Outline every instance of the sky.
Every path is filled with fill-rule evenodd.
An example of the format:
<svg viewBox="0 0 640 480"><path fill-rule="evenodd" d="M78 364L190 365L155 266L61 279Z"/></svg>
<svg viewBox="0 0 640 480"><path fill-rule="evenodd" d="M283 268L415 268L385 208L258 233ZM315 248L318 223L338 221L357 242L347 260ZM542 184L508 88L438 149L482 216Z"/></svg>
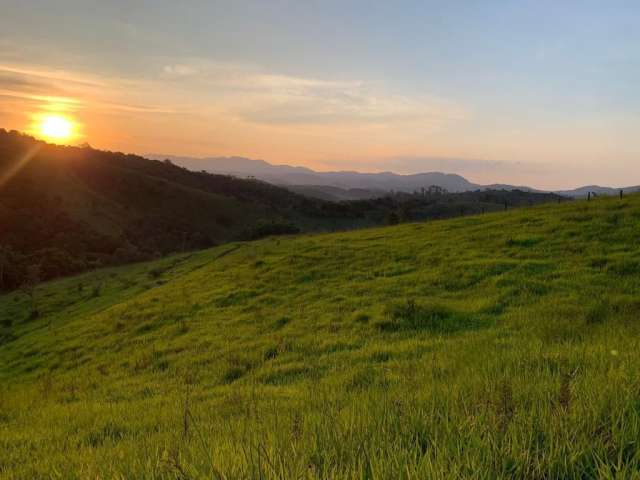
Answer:
<svg viewBox="0 0 640 480"><path fill-rule="evenodd" d="M0 128L33 132L38 119L47 114L62 114L76 121L75 143L87 142L97 148L137 153L200 156L240 156L325 170L389 171L412 173L436 170L458 173L477 183L507 183L554 189L590 184L625 186L640 183L640 1L569 0L397 1L272 0L194 1L0 0Z"/></svg>

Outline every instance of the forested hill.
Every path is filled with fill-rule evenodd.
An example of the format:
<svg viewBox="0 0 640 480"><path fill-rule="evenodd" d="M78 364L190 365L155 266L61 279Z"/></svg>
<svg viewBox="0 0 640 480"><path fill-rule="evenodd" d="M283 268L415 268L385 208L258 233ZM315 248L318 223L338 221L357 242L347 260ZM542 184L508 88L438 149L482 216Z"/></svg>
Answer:
<svg viewBox="0 0 640 480"><path fill-rule="evenodd" d="M326 225L345 227L353 222L342 213L332 211L326 202L312 200L264 182L190 171L167 162L155 161L136 156L84 148L51 145L19 133L0 130L0 289L12 288L24 282L29 266L38 265L40 271L31 273L39 280L67 274L99 266L148 259L173 251L207 247L230 240L259 237L265 234L324 229Z"/></svg>
<svg viewBox="0 0 640 480"><path fill-rule="evenodd" d="M276 234L341 230L384 224L454 217L560 200L557 195L518 191L487 191L449 193L437 188L423 188L415 194L400 193L384 198L339 202L310 198L259 180L191 171L167 161L150 160L143 157L76 147L50 145L25 135L0 129L0 291L98 267L150 259L172 252L204 248L233 240L249 240Z"/></svg>

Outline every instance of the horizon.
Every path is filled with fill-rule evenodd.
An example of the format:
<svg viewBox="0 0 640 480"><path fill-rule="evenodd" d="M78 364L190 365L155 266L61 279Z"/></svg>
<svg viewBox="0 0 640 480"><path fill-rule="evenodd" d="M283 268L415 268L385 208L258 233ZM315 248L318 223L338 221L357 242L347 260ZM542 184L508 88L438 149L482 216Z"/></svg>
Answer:
<svg viewBox="0 0 640 480"><path fill-rule="evenodd" d="M345 173L368 174L389 174L405 176L428 174L434 174L455 175L460 176L471 183L484 186L491 185L508 185L518 187L527 187L535 190L548 191L567 191L574 190L585 187L598 187L620 189L638 186L633 183L622 185L613 185L593 183L588 183L577 185L570 185L566 187L546 190L536 185L512 184L501 182L480 183L470 176L464 175L455 171L433 170L427 170L411 172L402 172L391 170L345 170L315 169L302 165L270 162L266 160L258 158L250 158L237 155L221 156L193 156L174 154L167 154L148 153L140 155L146 158L155 159L162 159L182 158L192 160L201 161L225 159L235 159L233 158L258 162L265 162L272 166L277 167L305 168L310 170L315 173ZM442 158L429 160L442 161L464 161L464 159Z"/></svg>
<svg viewBox="0 0 640 480"><path fill-rule="evenodd" d="M177 156L206 157L236 156L324 171L395 172L402 175L435 171L460 175L475 183L524 185L543 190L562 190L588 185L623 187L640 184L639 94L635 88L640 72L640 34L635 27L640 6L624 1L609 3L495 2L442 5L432 2L405 1L400 5L370 5L363 2L294 3L283 1L267 6L258 1L226 2L153 3L153 8L142 3L62 1L53 6L45 2L36 7L9 0L0 22L0 125L54 141L88 142L97 148L146 155L149 151L172 152Z"/></svg>
<svg viewBox="0 0 640 480"><path fill-rule="evenodd" d="M637 187L638 185L632 183L623 185L613 185L593 183L588 183L553 189L546 189L537 185L521 184L511 184L503 182L495 182L483 183L476 181L471 177L454 171L434 170L426 170L406 173L390 170L345 170L315 169L302 165L269 162L263 159L243 157L238 155L222 156L204 156L200 157L174 154L142 153L96 148L86 142L74 144L50 142L29 132L10 129L6 129L0 126L0 131L10 132L16 132L21 135L26 135L53 146L62 146L80 148L87 146L93 149L129 155L135 155L150 160L171 160L179 158L198 161L239 159L254 162L264 162L273 167L303 168L317 174L331 173L340 174L388 174L402 176L406 176L430 174L438 174L459 176L471 183L479 186L506 185L513 187L522 187L544 192L559 192L576 190L587 187L621 189ZM440 161L466 161L463 159L455 159L439 158L429 160Z"/></svg>

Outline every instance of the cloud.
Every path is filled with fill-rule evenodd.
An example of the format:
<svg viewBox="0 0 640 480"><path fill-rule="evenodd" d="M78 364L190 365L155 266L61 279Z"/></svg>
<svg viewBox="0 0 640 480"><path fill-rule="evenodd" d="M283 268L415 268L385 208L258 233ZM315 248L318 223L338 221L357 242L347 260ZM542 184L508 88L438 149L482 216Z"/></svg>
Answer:
<svg viewBox="0 0 640 480"><path fill-rule="evenodd" d="M83 85L95 87L106 87L104 83L95 78L90 76L64 70L53 69L39 66L8 64L0 64L0 73L19 75L23 77L36 78L47 80L50 82L59 81L79 85Z"/></svg>
<svg viewBox="0 0 640 480"><path fill-rule="evenodd" d="M168 148L185 153L212 154L203 145L210 145L220 154L264 155L285 160L303 157L316 162L343 155L378 155L415 151L429 134L440 130L448 123L467 118L468 112L457 103L427 95L399 95L383 84L355 78L322 78L286 74L247 64L218 62L198 59L169 61L165 58L148 59L154 70L138 76L119 77L108 75L90 75L70 69L61 69L38 65L0 62L0 95L22 101L14 111L22 113L22 120L15 116L11 124L20 129L25 117L53 109L77 112L76 119L86 124L92 143L99 144L101 137L121 149L148 149L155 143L166 144Z"/></svg>
<svg viewBox="0 0 640 480"><path fill-rule="evenodd" d="M195 58L163 63L156 78L137 79L99 77L78 72L35 65L11 63L0 64L0 89L4 94L36 101L57 98L64 100L59 103L71 108L89 107L103 111L149 114L158 113L189 115L193 117L207 116L261 126L310 126L317 127L342 126L346 128L361 127L379 127L398 128L412 126L429 132L445 123L467 117L467 112L458 105L442 99L426 96L409 97L392 93L383 85L356 79L324 79L283 74L266 70L258 66L239 63L221 62Z"/></svg>
<svg viewBox="0 0 640 480"><path fill-rule="evenodd" d="M462 107L446 100L427 96L408 97L390 93L383 85L357 80L338 80L301 77L268 72L258 67L243 64L223 63L195 59L185 62L167 64L162 69L160 80L182 82L182 88L200 89L211 102L226 109L230 115L247 122L266 125L317 125L340 124L385 125L396 123L408 123L421 124L426 128L448 121L463 118L468 114Z"/></svg>
<svg viewBox="0 0 640 480"><path fill-rule="evenodd" d="M40 67L0 64L0 95L21 100L31 107L45 110L68 111L76 111L82 108L86 103L84 98L92 92L100 89L103 84L77 74L64 71L47 69Z"/></svg>
<svg viewBox="0 0 640 480"><path fill-rule="evenodd" d="M174 76L178 77L189 76L195 75L199 73L198 69L192 66L179 64L174 65L167 65L163 67L163 73L169 76Z"/></svg>
<svg viewBox="0 0 640 480"><path fill-rule="evenodd" d="M54 104L57 111L73 111L79 109L83 103L78 100L73 98L69 95L69 89L61 86L57 80L48 78L38 75L33 76L23 72L19 73L14 69L10 70L4 69L0 65L0 96L21 101L32 106L36 106L41 109L50 109Z"/></svg>
<svg viewBox="0 0 640 480"><path fill-rule="evenodd" d="M123 112L130 113L173 113L172 109L166 106L154 104L146 105L141 102L118 101L118 97L127 98L131 95L135 95L144 90L143 86L127 80L117 79L100 79L71 71L51 69L44 67L0 64L0 96L20 99L42 110L71 111L77 111L86 108L96 111L111 113ZM127 90L133 86L132 92Z"/></svg>
<svg viewBox="0 0 640 480"><path fill-rule="evenodd" d="M445 121L463 117L462 111L441 101L425 99L411 99L374 91L365 87L351 89L305 88L302 92L278 94L263 105L242 110L240 115L248 121L271 124L337 124L388 125L410 123L418 123L426 127L435 125Z"/></svg>
<svg viewBox="0 0 640 480"><path fill-rule="evenodd" d="M29 101L35 103L43 105L43 108L47 109L45 105L49 105L51 106L56 105L56 109L66 111L77 110L82 106L82 102L72 98L32 94L24 92L5 89L0 89L0 96Z"/></svg>

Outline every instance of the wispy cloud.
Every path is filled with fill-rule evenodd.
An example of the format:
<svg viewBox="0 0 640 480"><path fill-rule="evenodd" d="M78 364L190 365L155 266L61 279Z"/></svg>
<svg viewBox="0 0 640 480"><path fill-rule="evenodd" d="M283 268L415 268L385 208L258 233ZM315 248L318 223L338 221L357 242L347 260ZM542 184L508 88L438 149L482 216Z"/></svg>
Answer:
<svg viewBox="0 0 640 480"><path fill-rule="evenodd" d="M337 80L300 77L267 72L255 66L210 62L198 59L187 62L168 64L162 68L161 79L209 90L211 100L225 107L230 114L245 121L260 124L284 125L371 124L385 124L402 122L421 123L426 127L435 124L465 117L467 113L461 106L439 98L424 96L409 97L391 93L382 85L360 80Z"/></svg>
<svg viewBox="0 0 640 480"><path fill-rule="evenodd" d="M99 146L102 140L123 149L157 150L159 145L180 153L259 155L285 162L304 154L315 162L351 151L350 156L389 153L395 150L411 152L416 141L444 128L447 124L466 119L469 113L455 102L429 95L400 95L382 83L353 78L321 78L286 74L247 64L219 62L199 59L183 60L151 59L148 71L127 77L93 74L35 64L0 63L0 96L13 99L14 111L34 114L53 109L75 112L78 120L86 126L87 139ZM6 112L0 117L16 125L25 120Z"/></svg>
<svg viewBox="0 0 640 480"><path fill-rule="evenodd" d="M129 91L128 87L136 83L125 80L98 78L67 70L49 69L45 67L0 64L0 96L21 99L29 103L38 105L38 109L53 109L61 111L77 111L88 108L95 111L110 112L169 113L174 111L165 105L151 104L147 105L141 102L118 101L119 97L127 98L138 93L134 90Z"/></svg>
<svg viewBox="0 0 640 480"><path fill-rule="evenodd" d="M54 69L38 66L7 64L0 64L0 72L6 74L15 74L23 77L44 79L50 81L62 81L68 83L97 87L106 87L105 83L93 77L63 70Z"/></svg>
<svg viewBox="0 0 640 480"><path fill-rule="evenodd" d="M356 79L323 79L289 75L268 71L253 65L218 62L201 59L163 63L157 75L138 79L109 78L43 66L12 63L0 64L0 94L35 101L58 99L69 108L89 107L117 112L156 113L175 113L198 116L213 114L249 124L268 126L376 126L391 126L410 125L428 130L450 121L465 118L468 113L460 106L446 100L425 95L412 97L392 93L383 85Z"/></svg>

